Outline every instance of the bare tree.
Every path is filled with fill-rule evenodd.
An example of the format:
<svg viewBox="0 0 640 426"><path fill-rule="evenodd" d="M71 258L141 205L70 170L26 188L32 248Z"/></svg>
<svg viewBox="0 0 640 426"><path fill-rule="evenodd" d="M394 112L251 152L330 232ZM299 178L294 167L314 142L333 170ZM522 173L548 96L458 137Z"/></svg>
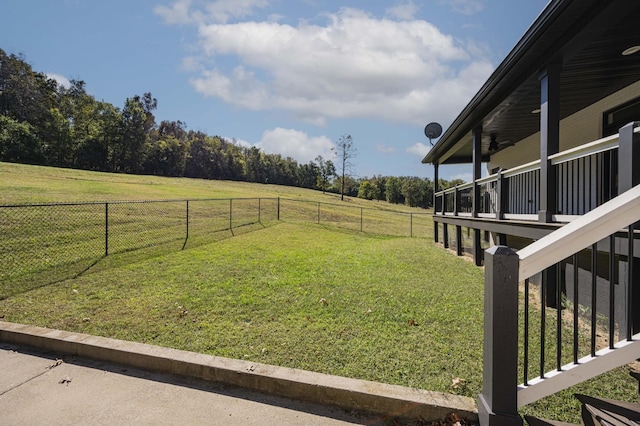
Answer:
<svg viewBox="0 0 640 426"><path fill-rule="evenodd" d="M332 148L332 150L336 155L341 177L341 200L344 200L345 180L345 176L350 176L353 170L353 165L350 160L357 154L355 147L353 143L353 139L351 135L342 135L339 139L336 147Z"/></svg>

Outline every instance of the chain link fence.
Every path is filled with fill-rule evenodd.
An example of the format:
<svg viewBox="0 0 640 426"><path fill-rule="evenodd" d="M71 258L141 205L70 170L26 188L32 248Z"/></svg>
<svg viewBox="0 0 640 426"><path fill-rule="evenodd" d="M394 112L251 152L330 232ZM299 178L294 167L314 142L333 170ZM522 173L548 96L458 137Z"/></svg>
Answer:
<svg viewBox="0 0 640 426"><path fill-rule="evenodd" d="M205 244L240 233L262 228L280 220L295 223L315 223L369 233L400 236L431 237L433 226L430 213L406 213L389 210L275 198L179 200L49 204L0 206L0 299L40 286L79 275L103 261L127 253L138 253L146 250L161 253Z"/></svg>

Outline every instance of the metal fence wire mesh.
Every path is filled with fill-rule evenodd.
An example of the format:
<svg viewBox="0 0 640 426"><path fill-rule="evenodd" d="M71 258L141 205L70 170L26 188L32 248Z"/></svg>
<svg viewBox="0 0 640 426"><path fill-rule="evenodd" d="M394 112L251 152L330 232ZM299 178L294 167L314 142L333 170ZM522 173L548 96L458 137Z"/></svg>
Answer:
<svg viewBox="0 0 640 426"><path fill-rule="evenodd" d="M107 257L154 247L167 251L210 243L219 239L260 228L280 220L296 223L316 223L370 233L390 235L429 237L432 227L430 214L404 213L385 210L271 198L249 198L243 199L170 200L156 201L131 201L92 203L0 206L0 299L46 284L79 275Z"/></svg>

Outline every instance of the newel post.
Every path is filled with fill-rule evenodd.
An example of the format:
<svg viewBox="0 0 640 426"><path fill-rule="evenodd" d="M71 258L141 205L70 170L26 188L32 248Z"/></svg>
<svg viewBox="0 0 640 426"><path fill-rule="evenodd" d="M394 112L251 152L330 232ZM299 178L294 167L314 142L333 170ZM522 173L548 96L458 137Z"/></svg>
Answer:
<svg viewBox="0 0 640 426"><path fill-rule="evenodd" d="M637 164L640 164L640 134L635 133L633 129L640 124L640 122L631 122L619 129L618 168L618 193L620 194L632 188L640 183L640 169ZM633 307L640 306L640 280L637 279L639 273L637 268L640 264L640 262L633 254L633 238L628 238L628 252L632 255L627 257L627 277L626 281L627 289L627 335L630 336L640 331L640 309ZM628 226L629 235L633 235L634 229L637 230L640 226L636 223Z"/></svg>
<svg viewBox="0 0 640 426"><path fill-rule="evenodd" d="M517 411L518 326L518 277L519 257L513 250L504 246L494 246L485 251L484 327L483 370L483 389L478 400L478 412L481 426L521 426L523 422Z"/></svg>
<svg viewBox="0 0 640 426"><path fill-rule="evenodd" d="M619 175L618 192L622 193L632 188L640 183L640 169L637 164L640 164L640 134L634 133L634 129L640 122L631 122L619 129L619 140L618 159Z"/></svg>

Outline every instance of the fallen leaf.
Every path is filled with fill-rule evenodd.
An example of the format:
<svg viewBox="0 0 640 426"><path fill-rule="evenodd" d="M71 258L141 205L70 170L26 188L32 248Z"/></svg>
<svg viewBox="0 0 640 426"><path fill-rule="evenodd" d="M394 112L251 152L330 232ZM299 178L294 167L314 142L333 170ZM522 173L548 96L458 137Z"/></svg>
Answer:
<svg viewBox="0 0 640 426"><path fill-rule="evenodd" d="M56 359L56 361L52 364L47 367L47 369L51 369L56 367L60 365L64 362L62 359Z"/></svg>
<svg viewBox="0 0 640 426"><path fill-rule="evenodd" d="M323 305L327 305L328 303L326 299L324 298L320 298L319 302L323 304Z"/></svg>

